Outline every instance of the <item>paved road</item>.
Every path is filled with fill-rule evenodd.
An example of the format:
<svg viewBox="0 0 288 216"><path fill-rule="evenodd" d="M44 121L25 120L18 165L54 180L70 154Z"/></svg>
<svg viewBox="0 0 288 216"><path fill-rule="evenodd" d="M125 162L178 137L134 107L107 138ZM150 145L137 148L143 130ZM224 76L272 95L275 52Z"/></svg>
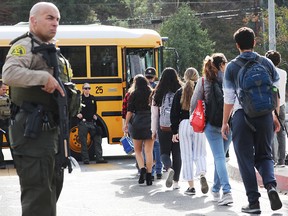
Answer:
<svg viewBox="0 0 288 216"><path fill-rule="evenodd" d="M138 185L134 158L124 156L121 146L108 146L104 148L105 156L109 159L109 164L96 164L84 165L80 164L78 168L74 169L73 174L67 174L67 169L66 171L64 187L58 203L57 211L59 216L128 216L146 216L150 215L157 216L185 216L196 216L205 215L209 216L244 215L248 215L240 212L241 206L246 204L246 198L243 186L241 182L231 179L232 192L234 200L234 204L230 206L218 206L213 202L210 194L205 195L201 194L199 180L196 181L196 196L187 196L183 194L187 187L187 183L181 180L180 182L181 190L173 190L165 187L165 180L156 180L151 187ZM15 173L15 169L10 164L9 169L4 170L0 170L0 216L17 216L21 215L21 210L19 198L20 192L18 182L18 178ZM283 209L273 212L271 211L267 195L264 189L260 188L262 195L260 201L262 212L261 216L288 216L288 196L283 194L280 195L283 202ZM213 163L210 151L208 147L208 172L207 177L209 185L212 185L213 173ZM118 157L111 157L111 155L118 155ZM167 174L168 173L164 173L164 178Z"/></svg>

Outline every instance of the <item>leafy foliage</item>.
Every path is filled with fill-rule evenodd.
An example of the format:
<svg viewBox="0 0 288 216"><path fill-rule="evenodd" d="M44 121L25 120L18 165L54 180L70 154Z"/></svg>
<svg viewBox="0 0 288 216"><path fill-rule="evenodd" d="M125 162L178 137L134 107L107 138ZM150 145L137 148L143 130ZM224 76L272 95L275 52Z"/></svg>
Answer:
<svg viewBox="0 0 288 216"><path fill-rule="evenodd" d="M187 5L182 5L175 14L164 22L161 31L161 35L169 37L167 44L167 46L171 47L175 47L179 53L180 57L179 65L180 69L179 72L182 76L187 67L194 67L201 71L203 59L204 59L206 55L211 55L214 50L213 49L214 44L209 38L207 31L202 29L201 26L200 20L195 16L195 12L190 9ZM165 61L172 61L172 59L165 59Z"/></svg>
<svg viewBox="0 0 288 216"><path fill-rule="evenodd" d="M182 74L187 65L196 67L200 71L203 58L215 49L215 51L224 53L229 61L237 55L238 51L235 47L235 43L233 39L233 34L240 26L247 26L252 28L255 32L257 36L257 42L256 51L262 54L266 52L268 48L268 42L267 1L243 0L239 1L231 0L160 0L66 0L50 0L57 5L61 13L61 17L60 24L82 24L99 23L107 25L114 25L132 28L146 28L161 31L162 36L169 36L168 46L173 46L177 49L180 56L180 71ZM0 15L0 25L13 25L19 22L27 22L31 6L41 0L1 0ZM288 70L287 60L288 58L287 40L288 30L288 10L287 12L288 2L283 0L275 0L276 6L276 14L277 50L281 53L283 61L281 66ZM166 60L167 64L171 64L168 60L176 57L171 54ZM186 10L182 9L181 4L185 4ZM189 26L190 21L193 25ZM188 14L182 14L183 11ZM192 13L189 8L193 9ZM191 19L195 19L194 23Z"/></svg>
<svg viewBox="0 0 288 216"><path fill-rule="evenodd" d="M277 51L281 54L282 61L279 66L279 67L284 69L284 70L288 71L288 8L286 7L276 7L275 9L276 35L276 47ZM263 16L263 20L265 28L264 27L262 38L263 42L262 51L261 49L263 55L269 48L268 46L269 42L268 21L268 14L266 11Z"/></svg>

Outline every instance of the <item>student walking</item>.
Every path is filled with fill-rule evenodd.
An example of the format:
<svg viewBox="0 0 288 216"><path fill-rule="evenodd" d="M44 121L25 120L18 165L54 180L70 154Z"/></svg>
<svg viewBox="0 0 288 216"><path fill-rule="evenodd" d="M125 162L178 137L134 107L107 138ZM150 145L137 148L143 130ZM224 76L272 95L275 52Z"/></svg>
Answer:
<svg viewBox="0 0 288 216"><path fill-rule="evenodd" d="M179 78L175 69L170 67L164 69L161 77L158 84L153 92L152 97L152 101L151 110L152 114L151 121L151 128L153 137L156 138L156 134L158 131L158 135L160 144L161 159L164 166L168 171L168 176L166 180L166 186L170 188L173 184L173 189L179 189L179 184L178 184L181 168L181 162L180 147L179 142L172 142L172 135L170 117L170 110L172 105L173 97L176 91L180 88L182 84ZM167 124L166 126L162 125L162 120ZM172 152L172 162L170 157Z"/></svg>
<svg viewBox="0 0 288 216"><path fill-rule="evenodd" d="M280 125L275 115L270 112L255 118L249 117L244 111L244 107L240 104L237 96L241 91L236 82L241 66L235 63L238 60L246 62L250 60L255 60L260 59L263 66L268 69L274 86L278 87L279 77L272 62L266 58L258 55L253 49L256 43L254 31L247 27L243 27L234 32L234 38L236 46L240 53L238 56L227 65L224 75L224 103L223 122L221 131L224 139L229 140L226 134L230 134L230 126L228 123L231 114L233 114L232 122L233 140L234 148L238 163L240 172L245 188L248 199L248 205L242 207L241 211L247 213L261 213L259 201L260 193L259 194L255 168L256 168L262 178L264 186L267 190L272 210L277 210L281 208L282 204L276 189L277 184L274 173L274 162L272 158L272 150L271 150L274 133L279 131ZM277 109L279 111L279 103ZM268 88L263 88L262 91Z"/></svg>
<svg viewBox="0 0 288 216"><path fill-rule="evenodd" d="M226 166L226 160L225 156L230 144L231 140L231 131L227 136L227 141L222 138L221 132L222 116L220 119L220 124L216 122L212 121L212 119L207 118L206 126L204 131L212 152L214 160L214 164L215 168L214 173L214 179L212 189L212 193L214 201L218 201L218 205L227 205L233 203L233 199L231 193L231 187L229 181L228 174ZM203 73L204 78L200 78L197 83L194 93L191 100L191 113L195 109L198 99L205 100L206 107L209 107L209 103L212 103L212 99L216 99L211 93L214 84L220 85L218 88L222 89L222 84L223 74L227 60L223 53L215 53L211 56L207 56L204 61L202 75ZM220 191L221 187L223 193L220 199ZM224 97L222 91L221 95L217 97L218 98ZM219 114L212 114L212 116L217 116L218 118ZM223 104L219 107L223 108ZM220 114L223 113L222 109ZM208 111L206 112L211 112L213 110ZM210 114L206 113L206 116Z"/></svg>
<svg viewBox="0 0 288 216"><path fill-rule="evenodd" d="M280 53L276 51L271 50L267 52L266 52L265 56L271 60L276 68L276 70L279 76L279 85L280 103L279 118L282 125L285 126L285 116L286 110L285 99L286 89L287 77L287 73L285 70L278 68L279 63L280 65L281 59L281 55ZM273 145L272 150L274 162L274 166L282 168L285 167L286 142L286 133L284 128L281 128L276 134Z"/></svg>
<svg viewBox="0 0 288 216"><path fill-rule="evenodd" d="M173 135L172 142L175 143L179 142L182 162L182 167L183 179L187 181L189 186L187 190L184 193L188 195L195 195L196 191L194 185L194 177L200 176L201 189L202 193L206 194L208 192L209 188L205 177L207 164L206 159L206 141L204 133L195 133L190 125L189 116L190 103L191 99L194 89L195 85L195 81L197 81L199 76L196 69L191 67L186 70L184 74L184 79L185 83L184 86L177 90L173 99L170 117L171 119L171 127ZM196 168L196 173L194 167L194 163Z"/></svg>
<svg viewBox="0 0 288 216"><path fill-rule="evenodd" d="M156 175L157 180L162 178L162 173L163 165L161 161L160 145L158 137L156 136L154 143L153 153L153 157L154 163L152 170L152 181ZM157 85L155 81L156 77L156 69L152 67L148 67L145 71L145 76L148 80L151 87L152 87L153 90L156 86Z"/></svg>
<svg viewBox="0 0 288 216"><path fill-rule="evenodd" d="M134 77L134 79L129 96L128 103L127 112L125 122L123 129L124 133L128 133L128 124L129 126L129 133L133 140L136 159L138 165L140 169L140 176L138 182L139 184L143 184L146 178L146 185L152 185L152 179L151 175L153 162L153 146L154 140L152 139L151 126L151 108L149 102L149 98L152 90L147 79L143 75L139 74ZM146 168L145 166L142 151L143 145L146 159Z"/></svg>

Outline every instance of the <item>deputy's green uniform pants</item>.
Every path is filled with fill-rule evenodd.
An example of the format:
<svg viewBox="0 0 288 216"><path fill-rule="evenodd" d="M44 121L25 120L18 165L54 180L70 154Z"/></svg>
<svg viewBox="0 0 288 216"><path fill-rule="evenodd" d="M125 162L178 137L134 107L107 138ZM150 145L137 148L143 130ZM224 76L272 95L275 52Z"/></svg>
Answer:
<svg viewBox="0 0 288 216"><path fill-rule="evenodd" d="M39 158L27 156L23 156L15 155L14 159L18 175L20 180L21 190L22 216L56 216L56 202L60 193L62 187L63 179L63 175L55 171L54 162L54 156L47 156Z"/></svg>

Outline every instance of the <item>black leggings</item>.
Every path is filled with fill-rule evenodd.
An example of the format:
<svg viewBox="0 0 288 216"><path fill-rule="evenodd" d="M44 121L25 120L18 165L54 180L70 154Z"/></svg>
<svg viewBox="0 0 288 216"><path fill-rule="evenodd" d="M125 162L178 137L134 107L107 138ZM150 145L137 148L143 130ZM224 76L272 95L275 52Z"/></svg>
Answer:
<svg viewBox="0 0 288 216"><path fill-rule="evenodd" d="M165 168L167 168L167 169L171 167L174 171L175 172L173 180L175 181L179 181L179 179L181 168L182 163L181 160L180 147L179 142L177 143L173 143L172 140L172 136L173 136L172 132L160 131L162 130L158 129L158 133L160 146L161 157L162 163L163 163ZM170 155L172 152L172 162L171 160Z"/></svg>

